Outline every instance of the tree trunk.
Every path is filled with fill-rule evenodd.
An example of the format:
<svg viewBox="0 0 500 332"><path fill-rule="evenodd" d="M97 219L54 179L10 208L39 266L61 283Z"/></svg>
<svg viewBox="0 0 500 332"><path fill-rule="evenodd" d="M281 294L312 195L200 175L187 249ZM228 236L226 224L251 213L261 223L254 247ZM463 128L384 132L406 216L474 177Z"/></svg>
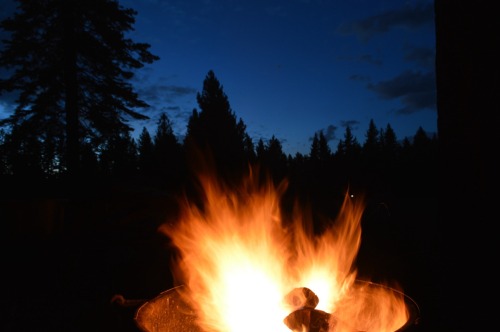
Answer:
<svg viewBox="0 0 500 332"><path fill-rule="evenodd" d="M78 103L77 63L76 50L75 17L73 1L66 0L63 5L64 33L64 74L66 95L65 96L66 130L66 154L67 170L69 179L77 179L79 172L79 154L79 126Z"/></svg>

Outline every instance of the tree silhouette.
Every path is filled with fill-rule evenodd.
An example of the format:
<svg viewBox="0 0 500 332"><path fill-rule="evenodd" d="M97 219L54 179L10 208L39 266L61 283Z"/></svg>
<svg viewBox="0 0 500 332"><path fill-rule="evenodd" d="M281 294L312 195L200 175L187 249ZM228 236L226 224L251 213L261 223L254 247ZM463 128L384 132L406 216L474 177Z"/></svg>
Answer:
<svg viewBox="0 0 500 332"><path fill-rule="evenodd" d="M237 126L238 132L239 132L238 136L243 138L243 152L244 156L243 158L250 162L250 163L255 162L256 158L255 146L254 145L252 139L246 130L246 125L243 121L242 119L239 119Z"/></svg>
<svg viewBox="0 0 500 332"><path fill-rule="evenodd" d="M37 178L42 175L42 145L39 139L34 135L29 135L31 126L25 125L17 125L12 127L11 131L5 135L4 145L5 155L9 165L10 173L20 178L22 177Z"/></svg>
<svg viewBox="0 0 500 332"><path fill-rule="evenodd" d="M154 138L154 149L157 156L157 162L162 163L162 161L168 157L168 154L174 151L179 148L179 144L175 135L173 131L172 124L166 113L162 113L158 121L156 130Z"/></svg>
<svg viewBox="0 0 500 332"><path fill-rule="evenodd" d="M344 139L339 140L336 155L342 158L352 159L353 160L360 155L361 150L361 146L356 137L352 133L350 126L346 126L344 135Z"/></svg>
<svg viewBox="0 0 500 332"><path fill-rule="evenodd" d="M412 139L412 143L403 153L405 168L409 170L412 174L412 176L408 178L408 184L417 189L418 188L425 192L431 184L437 182L437 171L438 161L437 146L438 142L436 137L432 138L429 137L422 127L419 127Z"/></svg>
<svg viewBox="0 0 500 332"><path fill-rule="evenodd" d="M262 175L270 175L274 180L276 184L283 180L287 172L287 158L282 149L281 143L273 134L266 145L261 138L258 142L257 149L257 161L262 168L266 174Z"/></svg>
<svg viewBox="0 0 500 332"><path fill-rule="evenodd" d="M319 142L318 133L314 133L309 154L309 157L311 161L319 161Z"/></svg>
<svg viewBox="0 0 500 332"><path fill-rule="evenodd" d="M95 148L90 142L84 142L81 147L81 166L86 172L81 176L85 176L89 179L93 178L101 174L101 166L100 161L96 153Z"/></svg>
<svg viewBox="0 0 500 332"><path fill-rule="evenodd" d="M385 173L391 173L398 172L399 168L399 164L401 151L401 147L399 143L396 135L393 129L390 124L387 124L385 129L380 130L380 150L378 159L382 161L380 166Z"/></svg>
<svg viewBox="0 0 500 332"><path fill-rule="evenodd" d="M311 146L310 153L310 160L314 162L325 164L329 162L332 156L331 150L325 137L323 131L314 134L313 139Z"/></svg>
<svg viewBox="0 0 500 332"><path fill-rule="evenodd" d="M264 143L262 138L261 137L258 141L256 148L256 152L257 160L261 160L265 158L266 148L266 147Z"/></svg>
<svg viewBox="0 0 500 332"><path fill-rule="evenodd" d="M138 139L138 162L139 172L143 175L150 175L153 170L153 164L154 146L153 141L149 132L144 126Z"/></svg>
<svg viewBox="0 0 500 332"><path fill-rule="evenodd" d="M201 111L194 110L189 120L184 144L188 154L192 156L194 151L202 152L206 158L211 158L216 169L219 173L220 179L233 180L239 176L246 168L252 156L248 155L254 153L250 138L246 132L246 126L242 120L237 121L236 115L231 108L227 96L224 91L222 86L211 69L204 79L202 92L197 94L197 101Z"/></svg>
<svg viewBox="0 0 500 332"><path fill-rule="evenodd" d="M178 141L173 131L172 124L166 113L162 113L158 122L156 132L154 138L153 161L153 166L154 174L160 177L164 185L170 185L171 180L179 180L180 170L182 164L182 157L181 145Z"/></svg>
<svg viewBox="0 0 500 332"><path fill-rule="evenodd" d="M8 160L7 157L7 151L5 142L6 138L5 130L1 129L0 130L0 175L6 175L10 173Z"/></svg>
<svg viewBox="0 0 500 332"><path fill-rule="evenodd" d="M338 169L340 175L341 173L343 178L338 182L345 186L352 186L359 178L362 148L356 137L352 133L350 126L346 126L344 135L344 139L340 139L337 146L337 150L334 156Z"/></svg>
<svg viewBox="0 0 500 332"><path fill-rule="evenodd" d="M362 148L363 149L363 153L366 158L365 159L366 162L369 163L375 162L375 159L379 152L380 148L379 131L377 128L373 119L371 119L369 123L368 129L365 135L365 141Z"/></svg>
<svg viewBox="0 0 500 332"><path fill-rule="evenodd" d="M107 0L86 1L82 0L47 0L43 1L18 1L17 12L0 23L0 28L10 33L10 39L4 41L4 46L0 53L0 67L6 68L11 76L0 81L0 91L19 91L16 109L11 116L4 120L0 124L22 132L21 140L37 141L44 146L52 144L59 170L66 170L69 174L78 173L80 164L80 147L87 138L91 140L114 137L132 129L127 123L127 119L146 119L136 109L149 106L141 100L128 82L133 76L135 70L159 59L148 51L150 44L137 43L125 37L126 32L134 28L136 10L122 8L117 1ZM64 155L58 155L59 151L64 151Z"/></svg>
<svg viewBox="0 0 500 332"><path fill-rule="evenodd" d="M397 137L393 129L390 124L387 124L385 130L381 130L380 133L380 141L382 149L382 150L390 156L394 156L398 151L399 145L397 139Z"/></svg>
<svg viewBox="0 0 500 332"><path fill-rule="evenodd" d="M101 169L104 173L112 176L115 178L122 180L134 175L137 171L137 146L134 140L128 131L112 136L106 142L100 152L100 159Z"/></svg>
<svg viewBox="0 0 500 332"><path fill-rule="evenodd" d="M384 161L381 155L382 147L380 133L383 130L378 130L373 119L371 119L367 130L365 134L365 141L362 146L361 167L362 168L361 175L365 183L370 183L370 186L375 186L374 182L379 183L381 179L381 174L384 169Z"/></svg>

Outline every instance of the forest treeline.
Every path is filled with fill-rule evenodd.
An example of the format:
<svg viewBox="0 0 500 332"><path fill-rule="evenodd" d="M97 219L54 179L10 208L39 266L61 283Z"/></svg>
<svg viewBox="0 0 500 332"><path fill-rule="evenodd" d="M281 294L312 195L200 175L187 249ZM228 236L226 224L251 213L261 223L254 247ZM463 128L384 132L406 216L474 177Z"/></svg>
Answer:
<svg viewBox="0 0 500 332"><path fill-rule="evenodd" d="M324 191L333 186L343 190L348 186L369 189L398 189L407 193L418 192L424 184L431 185L435 178L437 155L437 136L429 137L422 127L418 128L414 136L399 140L390 124L378 128L372 119L365 133L365 142L359 142L348 125L335 150L332 150L323 132L314 133L308 154L285 155L279 138L272 136L268 141L252 139L246 132L246 127L242 119L238 119L229 106L229 100L213 71L209 71L204 82L204 89L197 97L201 111L194 109L189 120L186 137L181 140L174 134L172 122L166 113L162 113L153 134L145 126L136 140L129 130L119 131L98 143L90 141L82 143L79 176L81 180L99 183L103 181L128 183L139 182L157 189L169 191L179 190L199 168L215 166L220 180L237 181L251 167L255 166L272 177L276 184L286 179L308 191ZM0 138L0 170L4 179L11 178L20 181L35 181L46 180L55 182L67 180L62 154L48 152L56 143L26 131L22 126L9 132L2 130Z"/></svg>
<svg viewBox="0 0 500 332"><path fill-rule="evenodd" d="M148 119L137 110L149 105L139 97L130 81L137 69L160 59L149 51L150 45L127 39L125 33L134 27L136 11L122 7L115 1L104 0L89 2L77 0L67 1L50 0L51 7L43 3L18 1L19 5L14 15L0 23L0 28L9 33L10 39L4 40L0 53L0 65L11 75L0 79L0 92L18 92L14 113L0 122L0 171L3 183L15 188L18 183L40 183L63 189L45 190L49 195L82 191L81 186L128 183L170 193L189 186L192 174L211 159L217 171L216 176L229 183L237 182L250 166L257 166L277 183L287 178L291 191L298 195L313 193L316 197L334 191L343 191L346 187L411 194L429 190L436 177L437 137L429 137L420 126L413 137L398 139L390 124L378 128L372 119L367 129L364 142L358 142L349 126L333 151L322 132L313 133L309 154L285 155L278 137L273 136L267 141L250 137L243 119L237 117L221 84L211 69L205 77L202 91L196 95L199 108L193 110L188 122L186 135L182 140L174 135L172 121L166 113L161 114L155 132L151 133L144 127L137 140L132 137L129 122Z"/></svg>

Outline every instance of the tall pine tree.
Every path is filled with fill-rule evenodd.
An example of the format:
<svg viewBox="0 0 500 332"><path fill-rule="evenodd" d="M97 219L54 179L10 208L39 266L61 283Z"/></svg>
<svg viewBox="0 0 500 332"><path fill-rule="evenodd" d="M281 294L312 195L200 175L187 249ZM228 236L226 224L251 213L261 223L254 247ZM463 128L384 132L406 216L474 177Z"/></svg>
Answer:
<svg viewBox="0 0 500 332"><path fill-rule="evenodd" d="M0 28L9 33L10 39L6 40L0 52L0 67L4 67L12 75L0 81L0 91L14 91L19 93L16 108L11 116L2 121L0 125L21 130L24 138L37 140L43 144L59 145L53 151L64 150L63 155L54 156L61 164L62 169L71 174L79 172L80 160L80 146L86 141L101 141L132 129L126 122L131 119L147 119L137 109L147 107L147 103L140 99L128 81L134 76L134 70L160 59L149 52L150 44L137 43L126 37L126 33L134 28L136 10L123 8L116 0L62 0L18 1L17 10L13 16L0 22Z"/></svg>
<svg viewBox="0 0 500 332"><path fill-rule="evenodd" d="M213 164L220 177L225 180L235 180L246 170L251 159L254 153L250 138L246 132L246 126L241 118L239 121L230 106L228 98L214 72L210 70L204 79L202 92L197 94L197 101L201 110L198 112L195 108L189 120L187 133L185 139L185 147L190 156L193 151L201 152L207 158L212 159Z"/></svg>
<svg viewBox="0 0 500 332"><path fill-rule="evenodd" d="M172 180L180 180L181 167L183 164L181 145L178 141L174 133L171 120L169 118L166 113L162 113L158 122L154 139L153 161L154 163L154 174L159 176L164 183L167 186L173 182Z"/></svg>
<svg viewBox="0 0 500 332"><path fill-rule="evenodd" d="M146 176L150 175L153 170L154 150L154 146L153 141L149 132L144 126L138 139L138 163L139 171L142 175L146 175Z"/></svg>

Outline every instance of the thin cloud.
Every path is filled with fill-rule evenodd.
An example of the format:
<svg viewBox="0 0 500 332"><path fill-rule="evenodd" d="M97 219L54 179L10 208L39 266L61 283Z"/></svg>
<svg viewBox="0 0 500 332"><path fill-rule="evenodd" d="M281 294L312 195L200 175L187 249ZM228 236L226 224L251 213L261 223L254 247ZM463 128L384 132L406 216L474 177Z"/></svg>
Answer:
<svg viewBox="0 0 500 332"><path fill-rule="evenodd" d="M10 16L16 11L17 3L16 1L12 0L2 0L4 1L0 2L0 20L4 20L6 18Z"/></svg>
<svg viewBox="0 0 500 332"><path fill-rule="evenodd" d="M404 107L396 111L399 114L410 114L425 109L435 109L436 105L436 96L435 75L433 71L425 72L408 70L390 80L383 81L373 84L368 84L367 88L377 94L380 98L388 100L395 99L400 100Z"/></svg>
<svg viewBox="0 0 500 332"><path fill-rule="evenodd" d="M434 69L435 65L435 52L432 48L424 47L405 47L405 51L404 58L405 60L413 62L422 67L428 69Z"/></svg>
<svg viewBox="0 0 500 332"><path fill-rule="evenodd" d="M338 128L337 126L330 124L332 125L329 125L325 128L319 130L314 134L318 134L322 132L327 142L337 140L336 133L336 132ZM308 138L308 141L312 142L314 138L313 136L312 136Z"/></svg>
<svg viewBox="0 0 500 332"><path fill-rule="evenodd" d="M380 66L383 64L382 60L374 58L372 55L368 54L363 54L365 55L360 56L359 60L362 62L364 62L378 66Z"/></svg>
<svg viewBox="0 0 500 332"><path fill-rule="evenodd" d="M192 109L189 109L177 106L172 106L174 107L169 107L165 108L165 112L166 110L170 115L171 113L171 119L177 124L182 124L182 128L184 128L192 114Z"/></svg>
<svg viewBox="0 0 500 332"><path fill-rule="evenodd" d="M399 100L403 106L395 112L401 114L411 114L426 109L436 110L436 93L434 67L435 61L435 51L430 47L416 47L405 44L403 59L411 64L412 68L405 71L389 80L366 84L368 89L374 92L381 98L387 100ZM377 35L386 33L396 28L416 29L429 24L434 24L434 9L432 1L419 1L413 6L405 6L395 10L390 10L367 18L342 25L339 30L343 34L357 36L361 41L365 42ZM382 65L382 62L378 63L369 55L365 55L358 60L368 63ZM367 78L357 75L351 75L351 80L361 81ZM424 72L415 70L420 67Z"/></svg>
<svg viewBox="0 0 500 332"><path fill-rule="evenodd" d="M323 131L323 133L327 142L332 141L337 139L336 135L337 127L338 126L330 125Z"/></svg>
<svg viewBox="0 0 500 332"><path fill-rule="evenodd" d="M196 94L196 89L191 87L181 86L172 85L168 85L166 86L162 86L161 89L162 89L171 95L175 97L183 97L183 96Z"/></svg>
<svg viewBox="0 0 500 332"><path fill-rule="evenodd" d="M401 27L414 29L427 24L433 24L434 20L434 8L432 2L424 2L420 1L414 7L406 6L396 10L390 10L377 15L368 17L362 20L350 22L343 24L338 28L338 32L345 35L356 35L361 41L366 42L376 35L385 33L396 27Z"/></svg>
<svg viewBox="0 0 500 332"><path fill-rule="evenodd" d="M358 125L361 123L357 120L342 120L341 123L341 127L346 128L349 126L352 129L350 130L354 130L358 129Z"/></svg>
<svg viewBox="0 0 500 332"><path fill-rule="evenodd" d="M425 109L435 109L436 103L435 93L430 91L424 91L418 92L409 93L400 99L404 106L405 107L396 110L396 114L412 114L421 111Z"/></svg>
<svg viewBox="0 0 500 332"><path fill-rule="evenodd" d="M17 91L4 91L0 92L0 104L6 109L13 110L17 105L17 100L19 96L19 92Z"/></svg>
<svg viewBox="0 0 500 332"><path fill-rule="evenodd" d="M176 103L178 99L186 97L193 97L193 101L196 94L196 89L192 87L173 85L154 84L150 84L143 87L138 91L139 95L143 99L150 105L162 105L166 103Z"/></svg>
<svg viewBox="0 0 500 332"><path fill-rule="evenodd" d="M148 111L151 117L147 120L142 120L136 127L136 129L144 127L149 128L150 133L155 133L157 128L158 122L162 114L165 113L171 121L173 130L179 141L185 134L186 126L190 117L192 113L192 109L188 111L187 109L180 106L160 106L156 107L152 106Z"/></svg>
<svg viewBox="0 0 500 332"><path fill-rule="evenodd" d="M151 106L140 110L143 114L148 115L151 119L141 123L141 126L146 126L150 128L156 128L159 117L162 113L166 113L172 122L174 131L178 137L183 136L190 116L191 116L196 98L195 98L197 90L192 87L173 84L164 84L165 81L178 79L175 75L165 78L156 79L153 83L148 71L142 71L143 76L136 76L134 80L140 84L135 84L137 88L137 92L140 98Z"/></svg>
<svg viewBox="0 0 500 332"><path fill-rule="evenodd" d="M367 53L359 56L340 56L336 58L341 61L358 62L363 62L374 65L379 66L383 65L383 61L380 59L373 56L372 54Z"/></svg>
<svg viewBox="0 0 500 332"><path fill-rule="evenodd" d="M370 78L368 76L356 74L354 74L350 76L349 79L355 81L361 81L363 82L370 81Z"/></svg>

